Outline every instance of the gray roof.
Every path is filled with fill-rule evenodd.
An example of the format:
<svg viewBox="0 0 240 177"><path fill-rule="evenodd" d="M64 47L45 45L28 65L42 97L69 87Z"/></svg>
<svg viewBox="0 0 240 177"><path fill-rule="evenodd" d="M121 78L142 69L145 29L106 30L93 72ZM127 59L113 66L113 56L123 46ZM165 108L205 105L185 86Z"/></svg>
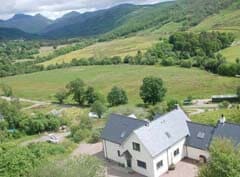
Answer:
<svg viewBox="0 0 240 177"><path fill-rule="evenodd" d="M105 127L102 132L101 137L102 139L110 141L114 143L121 144L125 141L134 130L140 127L145 125L148 122L141 120L132 118L120 115L115 114L111 114L107 123Z"/></svg>
<svg viewBox="0 0 240 177"><path fill-rule="evenodd" d="M191 122L187 122L190 133L190 136L187 137L186 145L192 147L197 148L203 150L207 150L209 147L211 142L215 127L207 125L196 123Z"/></svg>
<svg viewBox="0 0 240 177"><path fill-rule="evenodd" d="M217 128L216 126L215 131L213 137L216 138L224 138L231 139L234 143L239 144L240 142L240 125L230 123L225 122L225 123L221 124L223 123L218 123Z"/></svg>
<svg viewBox="0 0 240 177"><path fill-rule="evenodd" d="M134 131L134 132L139 139L145 147L153 157L159 154L168 148L182 139L188 135L189 135L189 130L187 125L186 118L187 117L184 112L180 109L176 109L169 113L168 113L153 121L147 126L144 126Z"/></svg>

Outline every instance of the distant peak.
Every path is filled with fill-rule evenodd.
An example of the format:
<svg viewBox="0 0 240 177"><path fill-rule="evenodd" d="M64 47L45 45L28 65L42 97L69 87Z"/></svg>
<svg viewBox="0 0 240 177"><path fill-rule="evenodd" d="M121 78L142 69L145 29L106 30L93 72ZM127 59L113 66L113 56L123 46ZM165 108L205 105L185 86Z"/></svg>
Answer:
<svg viewBox="0 0 240 177"><path fill-rule="evenodd" d="M32 17L30 15L20 14L16 14L11 18L13 19L17 19L21 18Z"/></svg>

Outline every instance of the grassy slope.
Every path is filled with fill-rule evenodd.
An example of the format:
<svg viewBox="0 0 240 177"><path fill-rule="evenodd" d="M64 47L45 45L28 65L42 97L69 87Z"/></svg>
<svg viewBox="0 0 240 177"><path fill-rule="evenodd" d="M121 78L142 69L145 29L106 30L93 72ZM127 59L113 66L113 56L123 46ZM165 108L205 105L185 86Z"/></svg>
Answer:
<svg viewBox="0 0 240 177"><path fill-rule="evenodd" d="M84 58L88 58L93 56L97 58L104 57L115 56L119 56L123 57L127 55L135 55L138 50L142 50L143 51L147 49L153 45L157 40L158 39L155 35L151 35L149 36L139 36L131 37L123 39L118 39L111 41L107 42L103 42L92 45L83 49L72 52L65 55L60 56L44 63L42 64L46 65L65 62L69 62L73 59L75 58L79 59Z"/></svg>
<svg viewBox="0 0 240 177"><path fill-rule="evenodd" d="M2 82L6 83L13 87L14 92L16 96L41 100L52 99L53 94L59 89L64 87L68 82L81 77L88 85L92 85L100 92L106 95L113 86L117 85L125 89L129 96L129 100L131 104L140 103L139 92L139 88L144 77L152 75L163 78L168 90L167 99L172 98L183 99L188 96L191 95L195 97L203 98L208 97L214 94L234 93L235 88L239 83L239 79L235 78L222 77L214 75L198 69L185 69L177 67L144 66L136 66L121 65L117 66L99 66L77 67L57 70L47 71L25 75L21 75L2 79Z"/></svg>
<svg viewBox="0 0 240 177"><path fill-rule="evenodd" d="M240 110L236 109L219 109L221 110L211 111L210 111L203 113L191 116L191 120L194 121L206 124L216 125L217 122L223 113L226 118L228 122L236 123L240 123Z"/></svg>
<svg viewBox="0 0 240 177"><path fill-rule="evenodd" d="M240 57L240 47L239 43L240 39L240 9L234 9L236 8L234 5L228 9L224 10L223 10L218 14L217 14L210 16L204 20L198 25L197 26L192 28L191 31L196 32L206 31L210 31L215 30L213 31L227 32L231 32L235 34L236 38L236 42L230 47L220 52L231 62L235 62L235 58ZM239 3L238 1L236 4Z"/></svg>

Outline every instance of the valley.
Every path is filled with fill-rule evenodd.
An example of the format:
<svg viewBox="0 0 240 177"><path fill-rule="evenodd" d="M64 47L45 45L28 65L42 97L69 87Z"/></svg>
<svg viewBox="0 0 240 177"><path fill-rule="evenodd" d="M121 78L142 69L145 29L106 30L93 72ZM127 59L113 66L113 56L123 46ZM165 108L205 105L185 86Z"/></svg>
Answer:
<svg viewBox="0 0 240 177"><path fill-rule="evenodd" d="M228 139L214 142L212 138L219 127L228 128L224 136L231 130L240 131L240 0L180 0L155 3L145 0L140 3L129 1L124 4L115 2L100 8L100 4L110 2L99 0L99 3L82 2L73 6L63 0L57 6L48 4L40 5L44 1L38 1L38 9L35 14L28 9L23 11L19 10L8 19L0 19L0 176L5 177L21 176L32 177L112 177L139 176L149 170L152 164L155 170L146 176L157 177L155 171L169 170L163 177L212 177L227 176L231 170L231 177L236 177L240 172L239 164L240 160L239 150L235 150L232 143ZM176 147L168 143L186 129L183 148L174 149L170 154L176 163L165 163L165 157L160 161L150 161L156 157L143 158L145 148L142 148L141 139L147 138L146 142L153 143L158 142L171 148ZM126 138L127 133L131 141L128 149L121 149L118 140ZM138 131L144 135L131 140L130 131L137 135ZM90 5L87 9L78 10L81 3ZM240 132L229 136L240 141ZM160 126L155 132L153 125L161 119ZM54 12L55 8L60 9L61 4L65 5L62 10ZM219 97L218 102L212 99L213 94ZM189 160L177 162L189 155ZM113 147L109 154L105 147ZM166 130L160 140L161 130ZM191 148L195 150L191 159ZM117 164L111 161L113 155ZM118 139L108 140L107 136ZM138 166L142 170L136 170L134 166ZM196 143L199 149L190 143ZM135 153L141 153L134 159ZM157 132L160 136L153 136ZM26 7L27 3L20 7ZM44 9L41 14L40 9Z"/></svg>

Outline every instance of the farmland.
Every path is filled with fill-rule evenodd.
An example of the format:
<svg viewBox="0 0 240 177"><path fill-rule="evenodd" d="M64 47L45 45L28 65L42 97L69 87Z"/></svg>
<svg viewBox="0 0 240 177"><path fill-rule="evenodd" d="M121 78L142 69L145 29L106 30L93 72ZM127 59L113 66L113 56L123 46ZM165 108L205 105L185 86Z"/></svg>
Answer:
<svg viewBox="0 0 240 177"><path fill-rule="evenodd" d="M190 95L197 98L203 98L208 97L214 94L235 93L236 88L239 83L239 79L235 78L223 77L206 72L195 68L189 69L185 69L178 67L145 66L117 65L119 66L99 66L77 67L41 72L30 74L4 78L0 81L11 86L16 96L26 98L40 100L52 100L54 95L58 89L63 88L69 82L77 78L81 78L89 85L93 86L101 93L105 95L110 91L113 86L119 86L126 90L129 97L129 103L132 104L142 103L139 97L139 88L144 77L152 75L162 78L168 90L167 95L167 99L175 98L176 99L183 99Z"/></svg>
<svg viewBox="0 0 240 177"><path fill-rule="evenodd" d="M127 55L135 55L138 50L140 50L144 51L151 47L158 39L155 35L152 35L148 36L138 36L121 39L119 39L107 42L100 42L80 50L75 51L58 57L44 63L43 63L46 67L46 65L59 63L66 62L66 63L71 61L72 59L77 58L75 59L87 58L91 57L100 58L114 56L119 56L123 57Z"/></svg>

